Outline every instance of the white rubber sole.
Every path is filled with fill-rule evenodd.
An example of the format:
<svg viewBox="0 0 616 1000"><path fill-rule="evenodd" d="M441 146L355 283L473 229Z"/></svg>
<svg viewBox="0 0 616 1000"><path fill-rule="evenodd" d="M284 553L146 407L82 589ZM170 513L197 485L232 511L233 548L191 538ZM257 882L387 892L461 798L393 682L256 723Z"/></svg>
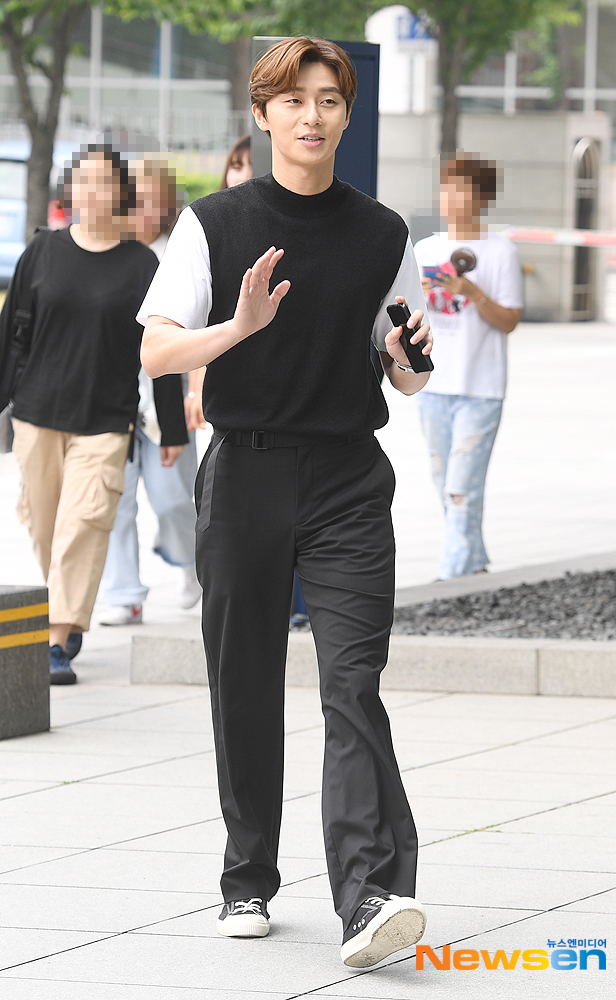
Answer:
<svg viewBox="0 0 616 1000"><path fill-rule="evenodd" d="M352 968L366 968L377 964L393 953L411 946L421 939L424 933L427 921L427 915L421 903L410 897L397 897L389 900L369 923L364 930L343 945L341 949L341 957L344 964Z"/></svg>
<svg viewBox="0 0 616 1000"><path fill-rule="evenodd" d="M270 928L270 924L265 917L253 914L239 914L226 917L225 920L217 919L217 930L220 935L228 937L264 937L268 935Z"/></svg>

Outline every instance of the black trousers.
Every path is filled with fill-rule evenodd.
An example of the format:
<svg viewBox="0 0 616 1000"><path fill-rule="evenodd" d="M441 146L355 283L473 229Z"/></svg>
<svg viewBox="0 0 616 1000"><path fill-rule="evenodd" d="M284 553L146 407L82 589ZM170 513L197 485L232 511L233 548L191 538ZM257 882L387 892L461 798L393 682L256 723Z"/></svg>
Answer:
<svg viewBox="0 0 616 1000"><path fill-rule="evenodd" d="M393 469L373 435L350 443L256 450L225 441L215 454L215 439L205 456L197 478L197 571L203 590L203 632L208 667L221 804L228 835L221 887L225 901L255 896L270 900L280 887L277 857L282 804L284 677L294 568L300 577L318 654L325 738L322 803L326 855L335 908L346 926L365 897L383 892L414 896L418 838L393 751L388 717L379 696L379 678L387 658L393 612L394 546L390 509L394 486Z"/></svg>

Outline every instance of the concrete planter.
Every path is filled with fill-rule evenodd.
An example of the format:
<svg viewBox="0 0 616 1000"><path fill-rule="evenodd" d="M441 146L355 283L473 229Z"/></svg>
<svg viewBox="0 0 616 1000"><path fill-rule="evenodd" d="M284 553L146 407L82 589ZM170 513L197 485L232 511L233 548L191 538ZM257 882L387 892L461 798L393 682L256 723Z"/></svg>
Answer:
<svg viewBox="0 0 616 1000"><path fill-rule="evenodd" d="M383 689L448 692L616 697L616 642L608 642L450 637L392 636L389 660L381 679ZM189 638L150 635L133 637L131 657L131 682L138 684L207 684L203 646L200 637ZM311 633L292 633L289 638L289 651L287 663L287 685L300 687L316 687L318 683L316 655Z"/></svg>
<svg viewBox="0 0 616 1000"><path fill-rule="evenodd" d="M48 594L45 587L30 588L0 586L0 740L49 730L50 725L49 698Z"/></svg>

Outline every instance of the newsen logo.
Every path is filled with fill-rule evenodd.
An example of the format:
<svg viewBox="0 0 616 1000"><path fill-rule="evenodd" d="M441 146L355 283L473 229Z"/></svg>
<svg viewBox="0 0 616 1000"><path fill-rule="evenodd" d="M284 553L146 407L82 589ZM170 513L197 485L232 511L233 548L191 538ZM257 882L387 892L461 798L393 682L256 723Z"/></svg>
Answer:
<svg viewBox="0 0 616 1000"><path fill-rule="evenodd" d="M424 970L426 960L438 971L448 971L452 969L462 971L471 971L480 968L488 970L512 970L519 968L530 971L543 971L550 968L558 971L585 970L591 969L606 970L606 951L600 948L583 948L579 949L571 947L549 949L517 949L508 954L504 949L498 949L492 956L488 950L458 949L452 952L449 944L442 948L442 960L429 945L418 945L416 949L416 968L420 971Z"/></svg>

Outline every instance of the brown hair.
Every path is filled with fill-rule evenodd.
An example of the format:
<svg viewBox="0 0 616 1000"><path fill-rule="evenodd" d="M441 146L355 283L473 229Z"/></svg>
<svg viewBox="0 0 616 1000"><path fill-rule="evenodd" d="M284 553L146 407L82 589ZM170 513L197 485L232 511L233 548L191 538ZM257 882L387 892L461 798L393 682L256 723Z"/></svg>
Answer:
<svg viewBox="0 0 616 1000"><path fill-rule="evenodd" d="M297 79L301 66L307 62L322 63L332 69L337 78L339 88L346 103L347 116L351 109L357 93L357 78L351 59L344 50L331 41L303 36L278 41L266 51L256 64L251 74L249 88L251 103L256 105L265 116L267 102L277 94L293 92L297 84Z"/></svg>
<svg viewBox="0 0 616 1000"><path fill-rule="evenodd" d="M489 200L495 200L498 192L502 189L502 169L498 166L496 161L482 160L476 154L459 152L452 156L446 156L441 160L440 175L440 183L447 183L448 179L459 176L468 179L472 184L474 196Z"/></svg>
<svg viewBox="0 0 616 1000"><path fill-rule="evenodd" d="M251 160L251 139L250 135L245 135L236 141L230 151L226 160L222 175L220 190L228 189L227 176L230 167L237 164L238 166L242 164L245 158L244 154L248 153L248 159Z"/></svg>

